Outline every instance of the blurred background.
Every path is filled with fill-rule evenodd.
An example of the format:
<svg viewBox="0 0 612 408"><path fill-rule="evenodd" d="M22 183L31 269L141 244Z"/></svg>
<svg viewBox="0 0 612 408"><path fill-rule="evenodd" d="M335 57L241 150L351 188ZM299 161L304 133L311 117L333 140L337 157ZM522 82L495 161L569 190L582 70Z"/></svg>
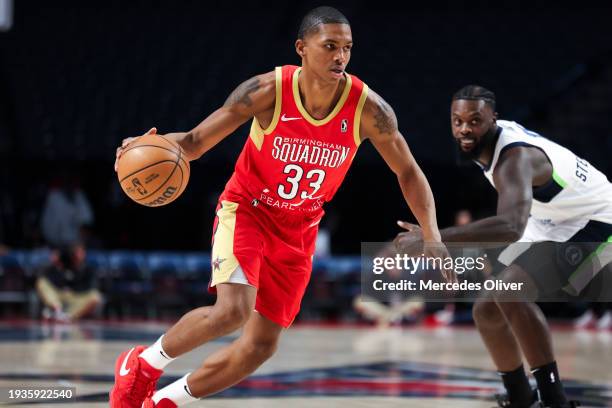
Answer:
<svg viewBox="0 0 612 408"><path fill-rule="evenodd" d="M215 205L248 134L248 123L192 165L191 181L182 197L167 207L147 208L133 203L122 193L113 170L115 149L123 138L139 135L156 125L160 133L190 130L223 102L241 81L284 64L301 64L293 48L301 16L321 2L299 1L253 1L243 4L230 2L115 0L70 1L1 0L0 5L0 197L0 317L76 319L67 308L58 311L44 293L45 282L78 286L78 295L87 294L81 314L113 319L138 318L173 319L193 307L214 301L206 292L210 268L210 242ZM476 219L495 212L496 194L475 165L459 165L450 131L449 106L452 93L470 82L482 85L497 93L499 118L514 120L573 150L609 176L612 172L612 28L609 23L610 8L582 3L569 7L553 1L530 2L500 0L493 6L486 1L429 1L400 6L384 2L330 1L350 19L355 44L348 72L357 75L394 107L402 132L433 187L441 227L464 221L465 212ZM359 292L359 254L361 241L388 241L397 234L396 219L414 220L403 200L395 178L369 143L364 144L335 200L327 205L313 277L300 320L361 321L353 308L353 299ZM587 311L587 305L544 306L551 316L569 320ZM425 306L425 312L450 311L442 305ZM469 322L469 308L457 322Z"/></svg>

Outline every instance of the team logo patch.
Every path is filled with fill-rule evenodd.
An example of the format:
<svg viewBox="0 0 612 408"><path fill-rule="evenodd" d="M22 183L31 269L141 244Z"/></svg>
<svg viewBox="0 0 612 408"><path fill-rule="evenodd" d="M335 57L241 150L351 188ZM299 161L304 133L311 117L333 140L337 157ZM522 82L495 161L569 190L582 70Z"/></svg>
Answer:
<svg viewBox="0 0 612 408"><path fill-rule="evenodd" d="M341 131L342 133L346 133L348 129L348 121L347 119L343 119L341 122Z"/></svg>
<svg viewBox="0 0 612 408"><path fill-rule="evenodd" d="M218 255L212 262L213 270L220 270L220 267L222 263L227 259L224 258L220 258Z"/></svg>
<svg viewBox="0 0 612 408"><path fill-rule="evenodd" d="M582 261L583 257L583 252L581 248L577 246L573 245L570 245L565 248L565 258L570 265L575 266L579 264Z"/></svg>

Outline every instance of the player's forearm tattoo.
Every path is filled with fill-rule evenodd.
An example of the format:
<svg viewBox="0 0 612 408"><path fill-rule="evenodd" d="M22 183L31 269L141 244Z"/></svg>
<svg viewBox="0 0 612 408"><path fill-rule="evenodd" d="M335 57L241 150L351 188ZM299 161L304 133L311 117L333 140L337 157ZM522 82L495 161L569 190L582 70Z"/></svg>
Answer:
<svg viewBox="0 0 612 408"><path fill-rule="evenodd" d="M260 80L257 78L251 78L238 86L229 96L225 102L223 106L228 106L236 104L241 103L248 107L252 106L253 102L249 95L254 92L260 88Z"/></svg>
<svg viewBox="0 0 612 408"><path fill-rule="evenodd" d="M374 116L375 120L375 126L379 131L381 133L386 133L390 134L397 130L397 119L393 110L382 98L377 98L376 111Z"/></svg>

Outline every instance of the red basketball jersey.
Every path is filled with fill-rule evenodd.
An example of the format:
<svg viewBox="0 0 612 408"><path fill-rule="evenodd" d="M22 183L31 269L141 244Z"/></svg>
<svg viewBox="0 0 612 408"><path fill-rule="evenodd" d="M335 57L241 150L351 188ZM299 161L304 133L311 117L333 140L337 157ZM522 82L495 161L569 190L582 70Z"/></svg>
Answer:
<svg viewBox="0 0 612 408"><path fill-rule="evenodd" d="M336 106L326 118L318 120L311 117L301 103L298 85L298 77L302 68L294 66L276 67L276 103L272 122L267 129L262 129L255 117L253 120L249 137L236 164L234 173L226 186L226 192L237 194L250 199L255 206L261 204L287 211L319 211L325 202L331 200L344 178L355 155L360 142L359 129L362 110L367 97L368 87L355 76L347 75L344 90Z"/></svg>

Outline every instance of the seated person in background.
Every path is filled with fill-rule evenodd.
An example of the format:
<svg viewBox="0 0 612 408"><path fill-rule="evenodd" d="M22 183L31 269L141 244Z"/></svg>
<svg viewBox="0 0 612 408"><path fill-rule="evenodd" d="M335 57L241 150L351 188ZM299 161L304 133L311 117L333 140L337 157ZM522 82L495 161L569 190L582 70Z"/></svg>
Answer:
<svg viewBox="0 0 612 408"><path fill-rule="evenodd" d="M43 317L65 322L75 321L91 312L101 303L102 299L100 292L96 289L95 274L93 270L85 264L86 250L82 244L75 244L69 247L61 249L52 256L52 263L42 271L36 282L36 289L46 307L43 311Z"/></svg>
<svg viewBox="0 0 612 408"><path fill-rule="evenodd" d="M400 293L394 293L391 297L389 301L383 301L367 295L359 295L354 298L353 305L356 312L366 320L375 322L378 327L385 327L395 324L400 324L404 321L415 322L421 317L424 307L424 303L419 297L408 297L404 294ZM384 247L376 256L381 257L394 257L396 254L395 248L392 244ZM401 271L394 269L388 271L388 281L393 280L400 281L402 278ZM368 275L369 277L373 278L377 275Z"/></svg>

